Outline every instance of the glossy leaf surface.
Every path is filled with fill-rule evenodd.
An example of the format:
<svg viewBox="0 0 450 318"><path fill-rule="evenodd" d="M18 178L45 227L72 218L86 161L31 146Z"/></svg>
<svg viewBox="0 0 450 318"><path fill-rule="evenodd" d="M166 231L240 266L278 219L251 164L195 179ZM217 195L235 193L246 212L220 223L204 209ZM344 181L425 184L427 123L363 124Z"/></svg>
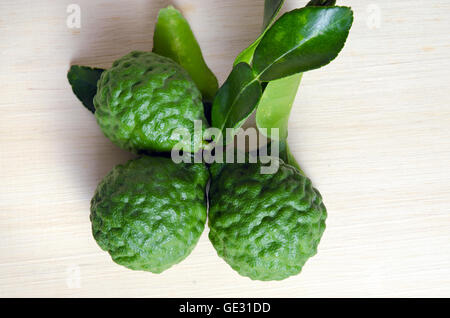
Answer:
<svg viewBox="0 0 450 318"><path fill-rule="evenodd" d="M242 124L254 110L262 94L261 85L256 79L255 75L251 67L245 63L240 63L234 67L228 78L219 90L214 101L212 109L212 125L222 131L222 136L226 136L226 128L238 129Z"/></svg>
<svg viewBox="0 0 450 318"><path fill-rule="evenodd" d="M327 64L336 57L344 45L353 21L353 14L351 9L347 7L307 7L291 11L285 14L268 29L255 51L253 59L253 68L262 81L269 81L318 68Z"/></svg>
<svg viewBox="0 0 450 318"><path fill-rule="evenodd" d="M252 63L254 53L256 48L260 42L268 28L272 25L275 19L284 3L284 0L266 0L265 3L264 16L263 27L263 31L261 35L248 47L239 54L235 60L234 65L244 62L248 64Z"/></svg>

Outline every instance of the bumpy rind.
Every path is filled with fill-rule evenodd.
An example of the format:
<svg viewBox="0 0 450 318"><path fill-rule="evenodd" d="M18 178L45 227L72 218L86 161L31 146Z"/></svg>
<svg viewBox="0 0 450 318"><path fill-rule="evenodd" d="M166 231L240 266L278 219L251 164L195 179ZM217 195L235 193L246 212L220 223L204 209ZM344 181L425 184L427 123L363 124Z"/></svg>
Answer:
<svg viewBox="0 0 450 318"><path fill-rule="evenodd" d="M307 259L316 254L318 245L324 231L327 213L320 194L312 185L310 180L294 168L280 161L280 166L278 172L274 174L261 174L260 164L228 164L224 166L219 175L212 180L209 197L210 201L209 224L210 230L209 237L217 252L230 266L240 274L255 280L281 280L299 273Z"/></svg>
<svg viewBox="0 0 450 318"><path fill-rule="evenodd" d="M209 175L207 168L202 164L174 164L171 159L156 157L142 157L128 162L124 165L116 166L99 184L91 201L91 218L93 235L100 247L109 253L115 262L133 270L141 270L159 273L178 263L188 256L195 246L204 228L206 221L206 197L205 190Z"/></svg>
<svg viewBox="0 0 450 318"><path fill-rule="evenodd" d="M202 145L202 134L194 134L194 121L197 120L201 123L200 127L202 132L207 126L200 92L185 70L170 59L151 52L144 52L134 51L114 62L112 67L103 73L97 84L97 93L94 98L95 112L96 119L104 134L121 148L135 152L143 150L161 152L170 151L174 148L194 152L198 151ZM185 132L189 133L193 140L182 138Z"/></svg>

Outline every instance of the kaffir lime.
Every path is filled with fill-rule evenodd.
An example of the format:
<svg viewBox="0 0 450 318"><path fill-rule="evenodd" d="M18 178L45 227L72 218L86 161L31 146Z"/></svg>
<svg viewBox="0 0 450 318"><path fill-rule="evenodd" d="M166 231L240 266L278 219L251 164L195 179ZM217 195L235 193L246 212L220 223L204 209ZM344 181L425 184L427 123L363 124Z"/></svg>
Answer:
<svg viewBox="0 0 450 318"><path fill-rule="evenodd" d="M196 244L204 228L206 221L206 198L205 189L209 176L207 168L202 164L175 164L170 158L154 157L142 157L131 161L123 165L116 166L100 183L91 202L91 217L93 235L99 245L103 250L108 251L115 262L131 269L160 273L187 257Z"/></svg>
<svg viewBox="0 0 450 318"><path fill-rule="evenodd" d="M201 148L203 131L206 127L206 121L200 92L185 70L170 59L150 52L142 52L136 51L128 54L113 63L111 68L103 72L97 84L97 93L94 98L95 114L97 121L105 135L121 148L137 152L143 150L161 152L171 151L175 147L182 150L195 152ZM194 124L195 120L199 121L200 134L194 134ZM189 139L181 137L183 133L187 133L194 138Z"/></svg>
<svg viewBox="0 0 450 318"><path fill-rule="evenodd" d="M212 179L209 197L210 201L209 223L210 229L209 237L217 252L230 266L240 274L255 280L281 280L299 273L307 259L316 254L318 244L325 228L326 210L319 192L312 187L310 180L293 167L286 164L280 160L280 166L276 174L261 174L261 164L257 163L235 164L226 164Z"/></svg>

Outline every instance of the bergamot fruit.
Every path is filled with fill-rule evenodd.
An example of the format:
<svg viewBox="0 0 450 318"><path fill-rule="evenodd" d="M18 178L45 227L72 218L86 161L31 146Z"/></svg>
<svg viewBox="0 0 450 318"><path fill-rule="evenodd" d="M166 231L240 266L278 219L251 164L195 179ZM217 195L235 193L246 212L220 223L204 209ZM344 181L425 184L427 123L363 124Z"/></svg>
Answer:
<svg viewBox="0 0 450 318"><path fill-rule="evenodd" d="M141 270L159 273L178 263L190 254L197 242L205 226L207 213L205 188L209 177L209 172L203 164L175 164L170 158L156 157L142 157L131 161L123 165L116 166L100 183L91 202L91 218L93 235L100 247L109 253L115 262L133 270Z"/></svg>
<svg viewBox="0 0 450 318"><path fill-rule="evenodd" d="M226 164L212 179L209 197L210 201L209 224L210 230L209 237L217 252L230 266L240 274L255 280L281 280L299 273L307 259L316 254L318 244L325 228L326 210L319 192L312 187L310 180L293 167L280 160L278 171L274 174L261 174L261 164L257 163L235 164Z"/></svg>
<svg viewBox="0 0 450 318"><path fill-rule="evenodd" d="M115 61L110 69L103 72L97 84L97 93L94 98L95 114L98 123L105 135L121 148L135 152L143 151L166 152L175 148L189 152L197 152L202 146L202 138L206 123L201 94L195 84L184 69L170 59L150 52L144 52L134 51ZM194 134L194 126L196 120L199 124L201 134ZM190 140L183 137L183 133L194 137Z"/></svg>

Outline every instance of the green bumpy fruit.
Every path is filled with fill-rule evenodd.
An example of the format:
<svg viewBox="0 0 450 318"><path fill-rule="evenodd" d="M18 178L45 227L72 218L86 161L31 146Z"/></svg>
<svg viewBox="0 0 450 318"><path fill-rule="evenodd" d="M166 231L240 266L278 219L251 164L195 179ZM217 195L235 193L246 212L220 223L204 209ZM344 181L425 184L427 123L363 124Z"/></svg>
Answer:
<svg viewBox="0 0 450 318"><path fill-rule="evenodd" d="M170 158L154 157L143 157L130 161L123 165L116 166L100 183L91 202L91 218L93 235L99 245L103 250L108 251L115 262L133 270L141 270L159 273L178 263L188 256L195 246L205 226L207 213L205 188L209 178L209 172L203 164L175 164Z"/></svg>
<svg viewBox="0 0 450 318"><path fill-rule="evenodd" d="M210 229L209 237L217 252L230 266L240 274L255 280L281 280L299 273L307 259L316 254L318 245L325 228L326 210L319 192L312 187L310 180L293 167L280 160L279 170L274 174L260 174L261 163L231 164L224 165L218 174L213 177L209 196L210 200L209 225Z"/></svg>
<svg viewBox="0 0 450 318"><path fill-rule="evenodd" d="M136 51L128 54L113 63L111 68L103 72L97 84L97 93L94 98L95 114L98 123L105 135L121 148L135 152L144 151L165 152L177 149L192 152L198 151L202 146L203 131L207 126L200 92L185 70L170 59L150 52L140 52ZM195 121L199 121L202 134L194 134L194 127ZM185 132L189 133L192 139L182 138Z"/></svg>

